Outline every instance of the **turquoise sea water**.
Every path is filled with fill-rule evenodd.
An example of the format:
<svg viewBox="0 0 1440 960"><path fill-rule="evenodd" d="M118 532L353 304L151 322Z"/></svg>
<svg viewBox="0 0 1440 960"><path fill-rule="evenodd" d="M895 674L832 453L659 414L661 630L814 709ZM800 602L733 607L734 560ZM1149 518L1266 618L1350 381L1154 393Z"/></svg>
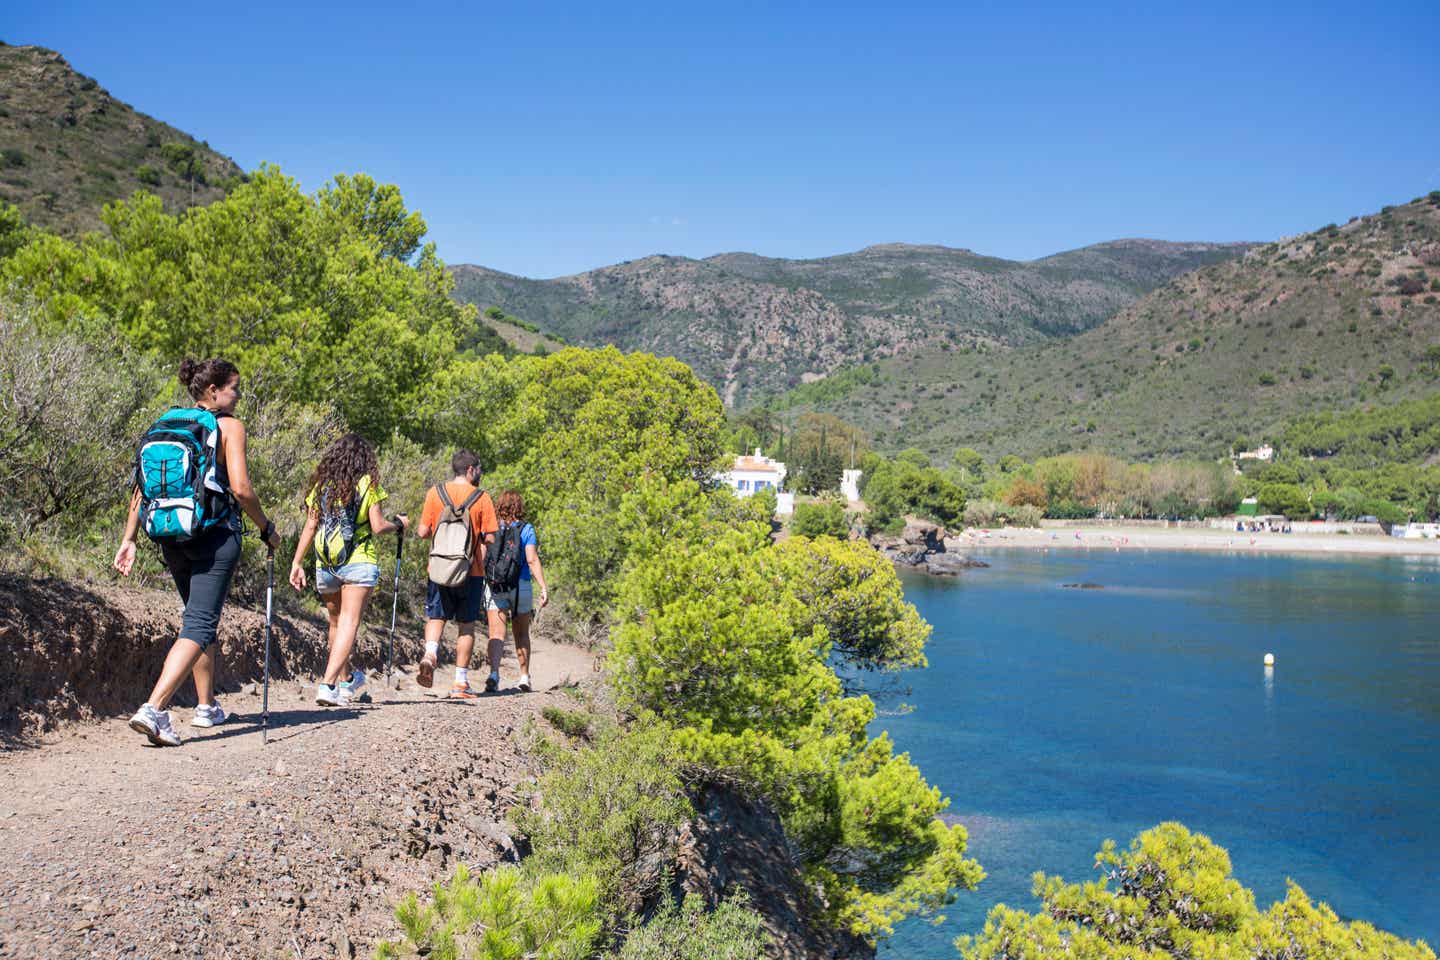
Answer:
<svg viewBox="0 0 1440 960"><path fill-rule="evenodd" d="M1160 552L1031 552L999 550L979 555L994 565L952 580L906 575L905 593L934 627L927 669L906 673L913 713L876 720L953 801L949 812L970 831L970 852L989 873L977 891L961 893L941 926L907 923L881 955L922 959L958 956L950 943L957 934L978 931L993 903L1035 909L1029 878L1038 869L1073 880L1093 879L1093 854L1107 836L1124 845L1142 829L1176 819L1229 849L1237 878L1254 889L1262 908L1283 897L1287 876L1346 916L1440 946L1440 564L1433 559L1371 558L1346 560ZM1077 582L1099 583L1100 590L1064 589ZM1273 672L1261 666L1266 651L1276 654Z"/></svg>

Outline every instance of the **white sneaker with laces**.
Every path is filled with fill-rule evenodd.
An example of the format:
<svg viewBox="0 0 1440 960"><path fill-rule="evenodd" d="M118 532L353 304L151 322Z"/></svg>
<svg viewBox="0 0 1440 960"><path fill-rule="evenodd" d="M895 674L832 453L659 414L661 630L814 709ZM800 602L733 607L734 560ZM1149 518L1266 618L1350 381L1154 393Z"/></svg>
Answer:
<svg viewBox="0 0 1440 960"><path fill-rule="evenodd" d="M183 742L174 730L169 713L156 710L151 704L145 703L129 721L129 726L149 739L151 743L157 746L179 746Z"/></svg>
<svg viewBox="0 0 1440 960"><path fill-rule="evenodd" d="M217 700L210 704L201 704L197 706L190 722L192 726L206 728L223 724L228 720L229 716Z"/></svg>
<svg viewBox="0 0 1440 960"><path fill-rule="evenodd" d="M532 688L531 680L528 674L525 674L520 676L517 683L517 689L523 692L530 692Z"/></svg>
<svg viewBox="0 0 1440 960"><path fill-rule="evenodd" d="M339 696L339 692L336 688L320 682L316 687L315 703L327 706L336 706L340 705Z"/></svg>

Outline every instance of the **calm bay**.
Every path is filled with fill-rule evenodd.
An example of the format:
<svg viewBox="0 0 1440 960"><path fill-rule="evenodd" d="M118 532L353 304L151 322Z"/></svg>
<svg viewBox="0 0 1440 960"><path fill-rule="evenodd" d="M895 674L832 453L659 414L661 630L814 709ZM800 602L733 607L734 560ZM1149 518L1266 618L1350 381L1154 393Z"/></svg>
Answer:
<svg viewBox="0 0 1440 960"><path fill-rule="evenodd" d="M1433 558L1329 558L1098 550L1085 552L995 550L976 554L994 565L952 580L905 575L906 596L934 627L927 669L904 674L913 711L876 720L953 801L948 814L970 830L970 852L989 874L977 891L961 893L941 925L913 922L902 926L881 955L918 959L954 957L953 937L978 930L995 902L1034 910L1029 878L1036 869L1077 881L1095 878L1093 855L1107 837L1125 846L1140 830L1174 819L1229 849L1237 879L1254 890L1262 908L1283 897L1287 876L1348 919L1362 919L1399 935L1440 944L1440 564ZM1261 665L1267 651L1277 658L1273 671Z"/></svg>

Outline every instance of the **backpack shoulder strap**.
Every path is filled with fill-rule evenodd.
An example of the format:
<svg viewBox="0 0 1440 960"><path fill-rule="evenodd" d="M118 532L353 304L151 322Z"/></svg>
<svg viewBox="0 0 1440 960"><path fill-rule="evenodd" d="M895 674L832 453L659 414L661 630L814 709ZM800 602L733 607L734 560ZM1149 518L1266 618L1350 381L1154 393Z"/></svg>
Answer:
<svg viewBox="0 0 1440 960"><path fill-rule="evenodd" d="M456 509L445 488L445 484L443 482L436 485L434 489L437 493L440 500L445 507L453 513Z"/></svg>
<svg viewBox="0 0 1440 960"><path fill-rule="evenodd" d="M468 511L485 491L477 487L464 501L459 509L462 511Z"/></svg>

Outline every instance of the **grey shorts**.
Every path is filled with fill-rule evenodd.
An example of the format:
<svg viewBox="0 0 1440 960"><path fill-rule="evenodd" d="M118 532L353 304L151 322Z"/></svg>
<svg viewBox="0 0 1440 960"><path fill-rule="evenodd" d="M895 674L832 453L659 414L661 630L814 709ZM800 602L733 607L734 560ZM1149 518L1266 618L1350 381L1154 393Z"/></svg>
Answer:
<svg viewBox="0 0 1440 960"><path fill-rule="evenodd" d="M329 568L317 564L315 575L316 591L323 596L338 592L346 585L373 587L379 582L379 567L377 563L363 562L352 562L336 568Z"/></svg>
<svg viewBox="0 0 1440 960"><path fill-rule="evenodd" d="M533 613L533 580L521 580L516 590L506 591L493 591L487 582L485 594L485 609L524 614Z"/></svg>

